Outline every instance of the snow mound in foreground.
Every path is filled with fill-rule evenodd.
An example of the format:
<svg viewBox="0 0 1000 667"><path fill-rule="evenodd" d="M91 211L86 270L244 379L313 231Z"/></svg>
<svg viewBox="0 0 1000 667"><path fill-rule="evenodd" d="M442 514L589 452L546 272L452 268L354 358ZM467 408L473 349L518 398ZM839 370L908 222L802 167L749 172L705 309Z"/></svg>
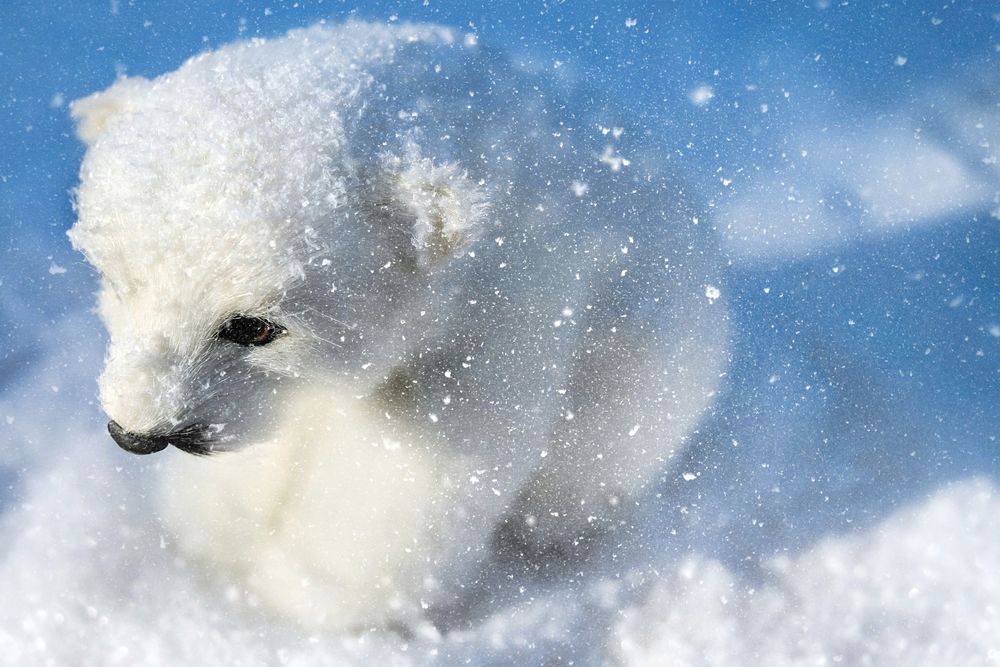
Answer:
<svg viewBox="0 0 1000 667"><path fill-rule="evenodd" d="M1000 501L991 483L973 478L941 490L921 504L896 514L863 534L824 539L800 555L768 562L758 585L741 583L720 563L694 556L656 584L644 604L626 610L614 631L613 651L620 664L648 666L686 664L739 665L844 664L965 665L1000 659L1000 582L993 574L1000 563L1000 545L994 536Z"/></svg>
<svg viewBox="0 0 1000 667"><path fill-rule="evenodd" d="M819 664L973 664L1000 657L1000 582L990 574L1000 568L1000 543L991 529L1000 513L1000 499L991 482L972 478L944 488L862 533L824 538L802 553L767 562L754 581L698 554L618 576L596 573L571 586L551 586L517 602L491 606L491 614L469 628L441 635L428 626L405 638L390 632L367 631L349 637L309 636L266 617L230 582L211 580L175 555L144 489L156 470L117 466L111 448L97 446L104 438L97 432L70 447L62 463L29 481L22 504L5 514L0 537L6 548L0 567L0 654L12 665L121 665L566 664L674 665Z"/></svg>

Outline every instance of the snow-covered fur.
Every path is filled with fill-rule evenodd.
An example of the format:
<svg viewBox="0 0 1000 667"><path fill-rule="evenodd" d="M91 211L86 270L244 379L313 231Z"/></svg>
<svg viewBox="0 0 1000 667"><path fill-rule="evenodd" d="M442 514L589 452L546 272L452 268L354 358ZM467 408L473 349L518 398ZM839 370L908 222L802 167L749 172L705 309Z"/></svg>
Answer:
<svg viewBox="0 0 1000 667"><path fill-rule="evenodd" d="M343 627L411 621L429 607L450 605L497 550L533 558L573 555L620 522L628 502L668 469L711 400L726 357L726 316L713 245L668 186L615 154L617 136L569 113L554 86L495 52L440 27L351 24L294 31L282 39L241 42L201 55L157 79L128 78L72 105L80 136L88 146L76 199L80 218L70 237L102 275L99 309L111 337L99 393L107 415L130 433L163 435L199 427L216 454L205 459L170 450L164 469L163 513L180 552L244 577L247 588L271 608L309 626ZM288 331L268 344L244 347L219 338L220 327L235 315L263 317Z"/></svg>

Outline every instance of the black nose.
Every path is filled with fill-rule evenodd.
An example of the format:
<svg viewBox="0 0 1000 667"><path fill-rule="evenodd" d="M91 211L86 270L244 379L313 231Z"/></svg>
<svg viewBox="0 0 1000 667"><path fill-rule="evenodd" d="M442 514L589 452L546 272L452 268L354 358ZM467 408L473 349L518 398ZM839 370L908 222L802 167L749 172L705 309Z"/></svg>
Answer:
<svg viewBox="0 0 1000 667"><path fill-rule="evenodd" d="M123 449L131 453L143 455L157 452L162 450L167 447L168 443L166 438L155 436L147 436L131 433L122 428L115 420L108 423L108 429L109 433L115 442Z"/></svg>

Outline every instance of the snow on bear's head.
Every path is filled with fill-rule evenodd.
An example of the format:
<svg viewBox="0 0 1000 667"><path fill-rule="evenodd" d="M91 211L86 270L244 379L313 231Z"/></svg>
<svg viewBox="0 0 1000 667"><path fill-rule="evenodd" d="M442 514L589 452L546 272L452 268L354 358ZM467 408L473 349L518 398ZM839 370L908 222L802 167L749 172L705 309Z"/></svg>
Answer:
<svg viewBox="0 0 1000 667"><path fill-rule="evenodd" d="M313 29L280 40L244 42L193 58L178 70L155 79L126 78L72 106L80 137L87 145L76 201L79 219L69 236L102 276L98 308L111 337L99 386L112 434L123 447L143 454L172 444L197 453L232 447L260 437L269 417L296 385L322 374L339 376L364 391L403 353L405 322L427 292L435 271L463 254L485 218L486 198L458 164L422 156L419 135L393 136L390 141L356 132L351 126L364 109L372 81L364 65L391 60L398 43L449 40L447 32L433 28L397 28L395 32L369 26L353 43L342 30L339 43Z"/></svg>

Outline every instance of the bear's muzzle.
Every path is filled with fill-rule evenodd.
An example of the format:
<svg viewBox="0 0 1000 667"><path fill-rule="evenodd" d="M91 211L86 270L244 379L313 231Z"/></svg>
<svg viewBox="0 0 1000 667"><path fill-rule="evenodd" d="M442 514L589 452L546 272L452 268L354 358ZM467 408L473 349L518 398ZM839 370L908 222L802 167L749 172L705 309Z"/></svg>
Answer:
<svg viewBox="0 0 1000 667"><path fill-rule="evenodd" d="M172 445L186 452L197 455L205 455L212 452L211 445L206 442L205 430L197 426L190 427L174 433L159 435L133 433L126 430L113 420L108 422L108 431L114 441L123 449L133 454L142 455L155 453L164 450L168 445Z"/></svg>

